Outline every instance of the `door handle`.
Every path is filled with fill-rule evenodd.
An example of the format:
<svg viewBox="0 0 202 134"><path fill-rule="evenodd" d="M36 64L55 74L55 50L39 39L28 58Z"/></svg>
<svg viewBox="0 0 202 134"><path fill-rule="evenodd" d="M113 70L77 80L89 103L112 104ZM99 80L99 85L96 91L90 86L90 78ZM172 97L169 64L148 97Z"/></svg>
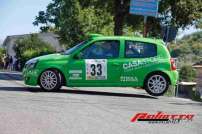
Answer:
<svg viewBox="0 0 202 134"><path fill-rule="evenodd" d="M119 66L119 64L117 63L113 63L114 66Z"/></svg>

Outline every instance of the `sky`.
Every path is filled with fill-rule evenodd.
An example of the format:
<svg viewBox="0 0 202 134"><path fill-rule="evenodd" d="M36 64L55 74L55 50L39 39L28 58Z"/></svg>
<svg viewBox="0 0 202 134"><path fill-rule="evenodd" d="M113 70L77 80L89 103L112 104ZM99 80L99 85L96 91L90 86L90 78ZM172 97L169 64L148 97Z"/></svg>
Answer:
<svg viewBox="0 0 202 134"><path fill-rule="evenodd" d="M179 39L186 35L188 35L192 33L201 31L201 29L197 29L193 26L188 26L187 28L183 30L181 28L178 32L178 34L177 38Z"/></svg>
<svg viewBox="0 0 202 134"><path fill-rule="evenodd" d="M34 33L39 31L39 27L33 26L32 22L33 23L35 16L37 16L39 11L44 10L45 10L47 5L52 1L50 0L0 0L0 39L1 41L5 39L6 36L10 35L14 35L30 33Z"/></svg>
<svg viewBox="0 0 202 134"><path fill-rule="evenodd" d="M44 10L45 10L47 5L52 1L50 0L0 0L0 43L9 35L14 35L23 34L34 33L39 32L39 27L33 26L32 22L33 23L35 16L37 16L39 11ZM181 30L179 34L179 37L182 37L184 35L189 34L193 32L198 31L193 27L189 27L191 28L187 29L184 31Z"/></svg>

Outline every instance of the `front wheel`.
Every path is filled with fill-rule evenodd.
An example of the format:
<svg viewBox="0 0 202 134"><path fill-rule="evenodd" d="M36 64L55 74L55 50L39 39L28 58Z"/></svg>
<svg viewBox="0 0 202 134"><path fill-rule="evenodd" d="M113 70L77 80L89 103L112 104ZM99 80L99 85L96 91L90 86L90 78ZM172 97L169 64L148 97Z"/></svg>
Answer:
<svg viewBox="0 0 202 134"><path fill-rule="evenodd" d="M154 74L150 76L146 79L145 84L145 89L147 92L148 93L153 96L160 96L164 94L168 89L169 85L169 83L165 76L160 74Z"/></svg>
<svg viewBox="0 0 202 134"><path fill-rule="evenodd" d="M62 85L61 79L59 73L57 71L53 70L47 70L43 72L40 77L39 82L40 87L45 91L50 91L48 92L52 91L55 91L60 90L60 89Z"/></svg>

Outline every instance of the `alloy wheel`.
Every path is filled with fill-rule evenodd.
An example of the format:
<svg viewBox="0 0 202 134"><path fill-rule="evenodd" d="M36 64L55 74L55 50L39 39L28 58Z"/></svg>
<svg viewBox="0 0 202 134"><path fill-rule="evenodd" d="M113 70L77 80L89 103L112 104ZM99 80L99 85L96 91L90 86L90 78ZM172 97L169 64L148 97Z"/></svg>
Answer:
<svg viewBox="0 0 202 134"><path fill-rule="evenodd" d="M167 82L165 78L163 76L159 75L154 75L152 76L148 79L147 86L150 91L154 94L160 94L166 90L167 86Z"/></svg>
<svg viewBox="0 0 202 134"><path fill-rule="evenodd" d="M40 79L41 86L46 90L48 91L52 90L57 86L58 80L56 73L52 71L48 70L48 71L43 72Z"/></svg>

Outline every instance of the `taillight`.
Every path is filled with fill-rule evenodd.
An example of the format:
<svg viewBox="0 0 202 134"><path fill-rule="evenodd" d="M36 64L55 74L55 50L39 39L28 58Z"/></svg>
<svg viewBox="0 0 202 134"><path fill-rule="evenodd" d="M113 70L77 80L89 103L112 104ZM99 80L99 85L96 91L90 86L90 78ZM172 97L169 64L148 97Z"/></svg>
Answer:
<svg viewBox="0 0 202 134"><path fill-rule="evenodd" d="M176 70L176 64L174 59L172 57L170 60L171 68L171 70Z"/></svg>

